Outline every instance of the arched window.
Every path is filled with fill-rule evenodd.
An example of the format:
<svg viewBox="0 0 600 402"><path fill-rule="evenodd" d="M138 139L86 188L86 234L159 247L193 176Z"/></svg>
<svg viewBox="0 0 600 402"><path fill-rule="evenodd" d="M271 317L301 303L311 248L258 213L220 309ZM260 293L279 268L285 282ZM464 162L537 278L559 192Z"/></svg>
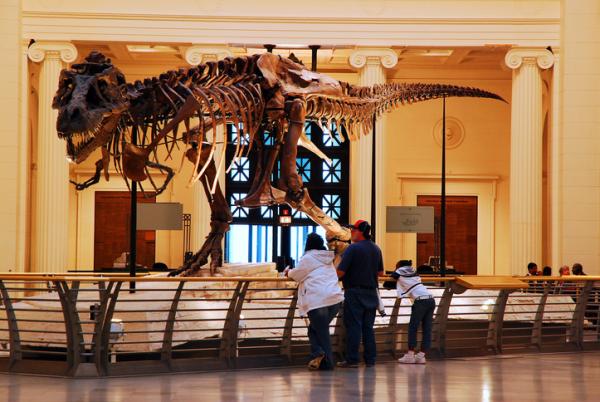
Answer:
<svg viewBox="0 0 600 402"><path fill-rule="evenodd" d="M324 236L323 230L301 212L293 211L289 239L283 238L281 229L278 225L278 207L242 208L235 206L235 201L244 197L250 189L257 163L255 154L250 154L247 158L243 158L236 162L226 177L226 194L234 216L230 232L226 235L225 258L226 262L273 262L281 253L282 242L290 242L290 255L296 262L303 253L305 236L314 230ZM324 160L306 149L299 147L296 161L299 174L308 189L314 202L333 218L343 223L348 222L349 208L349 141L342 141L337 128L334 124L325 131L315 122L307 122L305 128L306 136L327 155L330 161ZM229 141L227 152L229 161L233 158L235 151L234 139L238 136L235 125L230 124L227 129ZM266 156L275 143L270 132L263 132ZM279 162L277 162L271 180L276 188L279 175Z"/></svg>

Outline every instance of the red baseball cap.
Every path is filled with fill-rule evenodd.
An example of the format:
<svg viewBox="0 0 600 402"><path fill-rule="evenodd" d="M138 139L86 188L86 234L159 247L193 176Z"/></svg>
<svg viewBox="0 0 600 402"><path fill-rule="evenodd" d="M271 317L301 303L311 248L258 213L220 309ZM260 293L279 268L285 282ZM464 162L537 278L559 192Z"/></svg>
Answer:
<svg viewBox="0 0 600 402"><path fill-rule="evenodd" d="M358 219L353 225L346 225L346 227L354 230L358 230L362 232L367 232L367 234L370 230L370 226L368 222L364 220L363 220Z"/></svg>

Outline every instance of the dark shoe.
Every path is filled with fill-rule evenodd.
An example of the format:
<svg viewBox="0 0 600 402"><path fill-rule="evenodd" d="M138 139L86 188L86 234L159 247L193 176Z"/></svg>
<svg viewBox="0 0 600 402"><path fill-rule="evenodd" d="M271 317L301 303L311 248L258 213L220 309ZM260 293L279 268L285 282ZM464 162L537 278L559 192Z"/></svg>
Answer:
<svg viewBox="0 0 600 402"><path fill-rule="evenodd" d="M339 368L358 368L360 364L356 363L352 363L345 361L341 361L343 362L338 362L336 366Z"/></svg>
<svg viewBox="0 0 600 402"><path fill-rule="evenodd" d="M309 371L310 370L319 370L322 362L325 357L325 355L319 355L311 360L308 364Z"/></svg>
<svg viewBox="0 0 600 402"><path fill-rule="evenodd" d="M373 362L369 363L365 363L365 365L367 368L374 367L375 365L375 363Z"/></svg>

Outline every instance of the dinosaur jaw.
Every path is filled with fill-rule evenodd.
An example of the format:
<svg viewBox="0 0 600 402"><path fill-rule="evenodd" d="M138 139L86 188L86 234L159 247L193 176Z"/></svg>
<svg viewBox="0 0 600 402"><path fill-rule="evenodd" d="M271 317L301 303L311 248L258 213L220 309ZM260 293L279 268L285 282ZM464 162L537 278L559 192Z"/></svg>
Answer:
<svg viewBox="0 0 600 402"><path fill-rule="evenodd" d="M89 129L84 131L71 133L67 135L60 133L58 135L66 141L66 146L67 158L69 162L78 164L86 160L94 150L106 144L118 126L119 117L111 116L100 119L96 125Z"/></svg>

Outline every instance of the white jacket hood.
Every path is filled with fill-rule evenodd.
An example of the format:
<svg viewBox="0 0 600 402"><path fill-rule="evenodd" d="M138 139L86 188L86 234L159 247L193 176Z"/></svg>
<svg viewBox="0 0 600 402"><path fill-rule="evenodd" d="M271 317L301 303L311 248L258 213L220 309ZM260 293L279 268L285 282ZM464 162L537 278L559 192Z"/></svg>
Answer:
<svg viewBox="0 0 600 402"><path fill-rule="evenodd" d="M311 250L306 252L303 258L304 262L306 266L312 268L316 268L323 265L328 265L333 263L334 257L334 252L327 250Z"/></svg>

